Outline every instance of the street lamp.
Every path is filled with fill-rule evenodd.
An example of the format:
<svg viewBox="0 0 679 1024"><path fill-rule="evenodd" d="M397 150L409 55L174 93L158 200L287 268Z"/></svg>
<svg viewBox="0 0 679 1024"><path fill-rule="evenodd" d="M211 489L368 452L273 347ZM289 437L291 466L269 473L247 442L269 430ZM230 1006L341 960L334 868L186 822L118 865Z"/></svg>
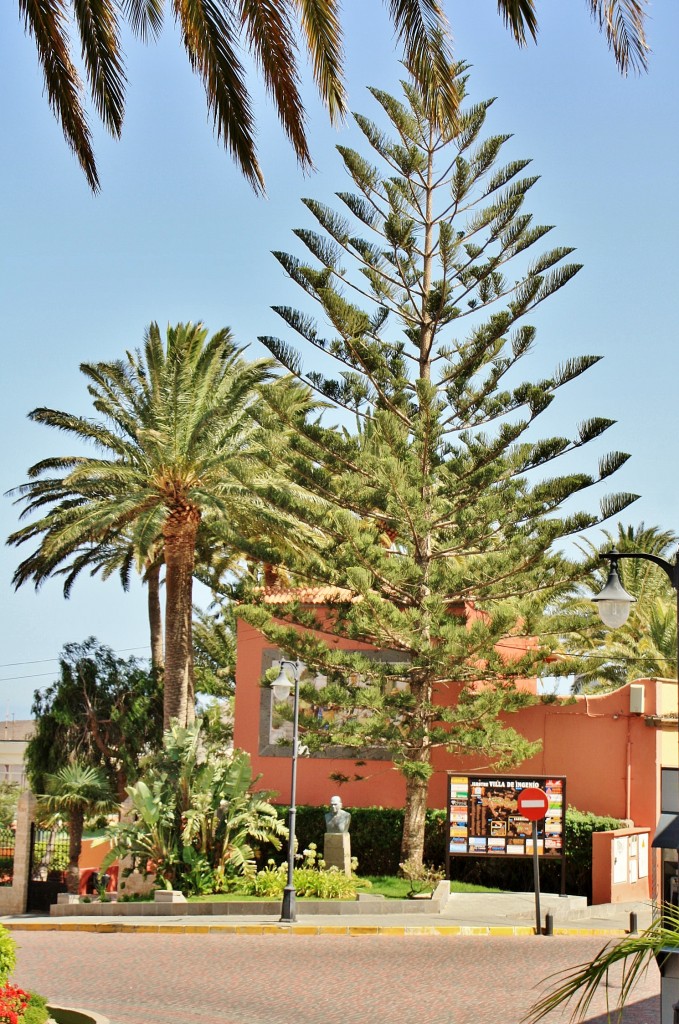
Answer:
<svg viewBox="0 0 679 1024"><path fill-rule="evenodd" d="M291 661L281 660L279 676L271 683L274 701L281 702L287 700L294 685L291 787L289 815L288 873L286 886L283 893L282 907L280 921L284 923L296 922L296 893L293 876L296 839L295 829L296 813L296 793L297 765L299 750L298 736L299 732L299 688L302 665L299 661ZM287 669L292 669L292 679Z"/></svg>
<svg viewBox="0 0 679 1024"><path fill-rule="evenodd" d="M636 602L636 598L626 592L621 584L618 572L618 559L625 558L650 561L662 568L668 577L677 595L677 620L679 625L679 553L673 564L656 555L644 553L621 553L614 550L601 554L601 558L609 560L610 566L608 579L602 591L591 599L596 603L599 614L605 625L614 628L624 625L629 615L632 604Z"/></svg>
<svg viewBox="0 0 679 1024"><path fill-rule="evenodd" d="M601 555L601 558L609 560L610 566L608 579L602 591L591 599L596 603L599 614L605 625L615 628L624 624L629 616L632 604L636 602L636 598L626 592L621 584L618 572L618 559L625 558L649 561L661 567L668 577L675 591L677 600L676 608L678 645L677 656L677 672L679 677L679 550L673 564L656 555L639 552L619 552L612 550Z"/></svg>
<svg viewBox="0 0 679 1024"><path fill-rule="evenodd" d="M626 592L620 582L617 565L619 558L629 558L649 561L659 566L666 574L675 590L677 602L677 672L679 678L679 550L673 564L656 555L641 553L621 553L613 550L600 556L609 560L610 568L607 582L601 593L594 597L601 618L604 624L614 627L624 624L636 599ZM677 959L679 951L666 947L663 951L662 959L658 958L661 974L661 1018L663 1022L679 1024L679 1002L674 1002L677 995ZM679 816L676 802L669 801L673 806L666 805L661 802L661 814L651 846L663 850L679 848ZM662 855L662 889L661 896L663 903L671 901L671 895L665 891L665 859ZM676 879L676 861L673 874ZM679 729L679 714L677 724Z"/></svg>

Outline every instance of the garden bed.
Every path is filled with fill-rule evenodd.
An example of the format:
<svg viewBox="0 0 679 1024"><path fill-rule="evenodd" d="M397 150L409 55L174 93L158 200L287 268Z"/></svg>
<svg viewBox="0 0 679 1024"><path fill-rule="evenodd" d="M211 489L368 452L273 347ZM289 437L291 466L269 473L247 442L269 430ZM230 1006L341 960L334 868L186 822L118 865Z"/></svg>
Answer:
<svg viewBox="0 0 679 1024"><path fill-rule="evenodd" d="M56 1024L110 1024L109 1019L99 1014L83 1010L49 1005L48 1008Z"/></svg>
<svg viewBox="0 0 679 1024"><path fill-rule="evenodd" d="M63 903L54 905L49 909L51 917L159 917L214 916L233 917L256 916L279 916L281 911L281 900L249 900L242 901L208 900L180 902L116 902ZM306 899L297 901L298 913L304 915L364 915L441 913L449 896L445 883L430 899L388 899L370 894L360 894L356 900L326 900Z"/></svg>

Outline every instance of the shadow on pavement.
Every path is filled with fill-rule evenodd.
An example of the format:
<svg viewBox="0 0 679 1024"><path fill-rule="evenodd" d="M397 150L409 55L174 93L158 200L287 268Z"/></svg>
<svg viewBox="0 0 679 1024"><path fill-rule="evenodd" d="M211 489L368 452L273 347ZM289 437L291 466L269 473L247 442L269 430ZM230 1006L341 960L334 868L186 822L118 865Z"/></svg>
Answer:
<svg viewBox="0 0 679 1024"><path fill-rule="evenodd" d="M616 995L611 995L611 1001L610 1014L605 1013L586 1018L586 1024L618 1024L618 1020L622 1024L657 1024L660 1017L660 996L651 997L636 1001L632 1000L625 1007L620 1017L618 1013L616 1003Z"/></svg>

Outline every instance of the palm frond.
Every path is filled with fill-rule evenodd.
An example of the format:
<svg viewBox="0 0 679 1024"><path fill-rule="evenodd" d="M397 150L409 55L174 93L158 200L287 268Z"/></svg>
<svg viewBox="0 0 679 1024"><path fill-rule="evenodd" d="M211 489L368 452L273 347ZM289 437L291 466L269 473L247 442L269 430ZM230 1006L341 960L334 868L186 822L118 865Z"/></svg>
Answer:
<svg viewBox="0 0 679 1024"><path fill-rule="evenodd" d="M233 10L215 0L173 0L174 11L182 31L183 40L192 69L202 77L209 108L218 137L223 141L240 170L256 192L264 193L264 178L256 156L254 119L251 100L246 84L244 68L238 52L239 27L236 22Z"/></svg>
<svg viewBox="0 0 679 1024"><path fill-rule="evenodd" d="M589 0L589 5L592 15L604 32L609 47L612 51L621 73L626 74L631 70L638 72L647 70L649 47L645 37L646 0Z"/></svg>
<svg viewBox="0 0 679 1024"><path fill-rule="evenodd" d="M93 192L99 191L100 184L91 142L91 135L83 103L83 87L72 58L66 27L68 20L66 0L19 0L19 10L23 17L26 29L34 39L43 73L48 100L61 125L67 143L78 159Z"/></svg>

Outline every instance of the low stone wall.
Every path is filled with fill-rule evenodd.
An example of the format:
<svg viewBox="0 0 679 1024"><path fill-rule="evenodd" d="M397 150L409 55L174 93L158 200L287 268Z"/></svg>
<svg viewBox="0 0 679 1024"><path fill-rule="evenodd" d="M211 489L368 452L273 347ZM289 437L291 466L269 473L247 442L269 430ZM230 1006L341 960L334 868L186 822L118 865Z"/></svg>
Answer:
<svg viewBox="0 0 679 1024"><path fill-rule="evenodd" d="M276 901L216 902L157 903L153 902L65 904L53 905L50 910L51 917L183 917L187 916L196 917L212 916L229 917L260 916L279 916L281 911L281 900ZM369 916L395 914L440 914L447 900L431 899L400 900L372 898L347 901L297 900L297 914L303 916L334 915Z"/></svg>

